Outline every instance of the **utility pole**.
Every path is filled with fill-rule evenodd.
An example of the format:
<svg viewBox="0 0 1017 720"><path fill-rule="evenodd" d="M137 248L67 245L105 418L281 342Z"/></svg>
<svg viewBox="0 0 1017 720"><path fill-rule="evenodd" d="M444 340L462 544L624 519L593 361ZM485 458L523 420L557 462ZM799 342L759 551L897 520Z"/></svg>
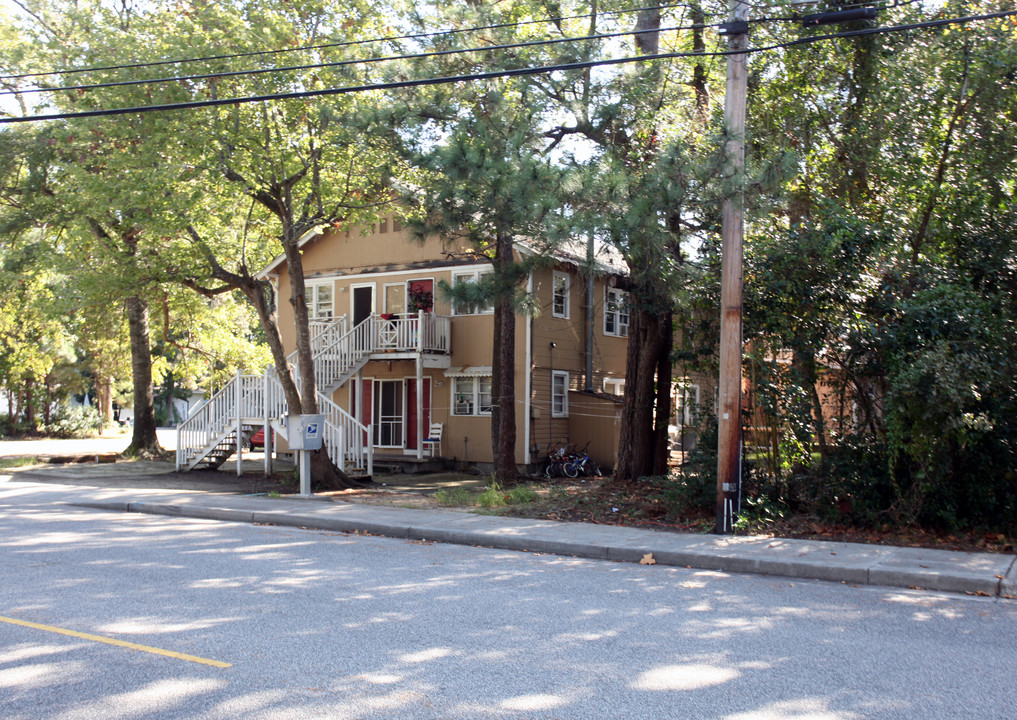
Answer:
<svg viewBox="0 0 1017 720"><path fill-rule="evenodd" d="M728 38L728 50L738 54L728 55L725 103L725 174L731 184L722 208L722 275L720 333L720 359L718 393L718 465L715 534L725 534L731 532L740 492L741 468L741 396L743 343L742 338L744 166L744 148L747 88L748 4L743 0L730 0L728 21L720 29Z"/></svg>

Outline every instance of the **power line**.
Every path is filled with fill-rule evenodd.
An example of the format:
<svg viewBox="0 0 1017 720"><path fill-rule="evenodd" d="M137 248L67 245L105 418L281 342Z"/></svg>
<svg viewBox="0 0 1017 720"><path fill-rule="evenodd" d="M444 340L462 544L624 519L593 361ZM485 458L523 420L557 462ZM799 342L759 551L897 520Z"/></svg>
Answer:
<svg viewBox="0 0 1017 720"><path fill-rule="evenodd" d="M59 75L127 69L136 69L186 63L205 62L238 58L255 57L285 53L327 49L354 46L399 40L408 40L445 37L454 35L538 24L555 23L607 15L620 15L658 9L668 9L693 6L686 3L669 4L570 16L552 17L546 19L494 24L457 29L381 37L355 41L348 41L290 48L246 52L194 58L182 58L136 63L0 76L0 81Z"/></svg>
<svg viewBox="0 0 1017 720"><path fill-rule="evenodd" d="M0 91L0 96L36 94L51 92L87 90L201 80L318 69L445 56L605 39L627 36L718 27L724 23L708 23L647 29L567 38L557 38L508 44L483 46L453 50L424 52L409 54L247 70L225 71L185 76L177 76L54 87L45 87ZM173 60L139 64L91 68L92 71L146 67L168 64L235 57L246 57L377 42L388 39L432 37L496 28L592 17L591 14L544 20L520 22L457 30L323 45L255 52L185 60ZM601 14L621 14L650 9L665 9L691 6L679 4L606 12ZM798 16L759 18L749 21L754 24L777 21L797 22ZM47 72L21 75L0 76L0 80L48 75ZM57 74L88 72L89 68L50 73ZM912 4L923 0L904 0L889 7Z"/></svg>
<svg viewBox="0 0 1017 720"><path fill-rule="evenodd" d="M267 95L195 101L148 106L142 106L0 119L0 124L95 117L244 104L275 100L297 99L346 94L376 90L388 90L542 74L640 62L683 58L718 57L740 54L754 54L827 40L878 34L886 34L1016 16L1017 9L981 15L958 18L947 18L895 26L871 28L798 38L791 41L739 51L727 51L666 53L560 64L547 66L527 67L463 75L426 78Z"/></svg>
<svg viewBox="0 0 1017 720"><path fill-rule="evenodd" d="M394 61L423 59L463 54L525 48L586 41L610 39L619 37L715 27L722 23L704 25L676 26L574 37L556 38L498 45L482 46L468 48L349 60L246 70L217 72L198 75L107 82L85 85L33 88L0 92L0 96L85 90L199 80L329 68L335 68L363 64L371 64Z"/></svg>

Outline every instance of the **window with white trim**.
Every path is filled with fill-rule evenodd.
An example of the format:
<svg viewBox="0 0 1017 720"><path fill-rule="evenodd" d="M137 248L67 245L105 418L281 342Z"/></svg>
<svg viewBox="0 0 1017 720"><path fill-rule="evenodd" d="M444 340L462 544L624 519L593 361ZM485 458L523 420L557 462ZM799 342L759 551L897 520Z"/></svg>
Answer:
<svg viewBox="0 0 1017 720"><path fill-rule="evenodd" d="M566 371L552 371L551 384L551 401L552 417L559 418L568 416L568 401L569 373Z"/></svg>
<svg viewBox="0 0 1017 720"><path fill-rule="evenodd" d="M558 318L569 318L570 312L570 278L568 274L563 272L554 271L552 276L553 288L552 315Z"/></svg>
<svg viewBox="0 0 1017 720"><path fill-rule="evenodd" d="M619 396L623 396L625 387L625 378L604 378L603 383L603 392Z"/></svg>
<svg viewBox="0 0 1017 720"><path fill-rule="evenodd" d="M452 389L453 393L452 404L453 415L462 416L476 416L490 415L492 410L492 378L488 376L478 376L476 377L459 377L453 378Z"/></svg>
<svg viewBox="0 0 1017 720"><path fill-rule="evenodd" d="M695 424L700 400L700 385L679 383L675 387L675 418L678 424L685 426L692 426Z"/></svg>
<svg viewBox="0 0 1017 720"><path fill-rule="evenodd" d="M607 288L605 297L604 318L604 331L605 335L624 337L628 336L629 318L629 304L627 292L614 288Z"/></svg>
<svg viewBox="0 0 1017 720"><path fill-rule="evenodd" d="M491 274L490 271L484 271L472 270L474 271L456 272L452 273L452 284L454 288L465 283L477 283L486 276ZM493 313L494 309L493 305L482 307L476 305L463 303L453 303L452 310L452 315L467 315L486 314Z"/></svg>
<svg viewBox="0 0 1017 720"><path fill-rule="evenodd" d="M384 293L385 313L390 314L402 314L406 312L406 283L396 283L394 284L386 284L384 287Z"/></svg>
<svg viewBox="0 0 1017 720"><path fill-rule="evenodd" d="M305 283L305 298L308 314L310 320L330 320L334 317L333 304L333 281L316 283Z"/></svg>

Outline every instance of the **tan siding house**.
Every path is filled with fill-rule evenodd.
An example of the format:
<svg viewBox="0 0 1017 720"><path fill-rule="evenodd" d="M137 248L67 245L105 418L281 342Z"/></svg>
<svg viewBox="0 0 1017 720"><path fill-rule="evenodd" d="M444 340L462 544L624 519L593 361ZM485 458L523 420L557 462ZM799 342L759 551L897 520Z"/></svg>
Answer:
<svg viewBox="0 0 1017 720"><path fill-rule="evenodd" d="M450 461L484 465L491 463L491 383L493 316L491 308L453 307L437 288L442 281L452 284L475 281L492 267L483 258L471 259L467 253L449 254L438 239L414 242L391 214L364 230L333 230L305 237L302 246L307 302L312 320L312 335L337 327L350 336L364 337L369 324L371 334L362 358L318 384L332 400L370 428L370 441L377 454L421 457L432 422L441 424L441 445L434 453ZM526 284L541 310L535 317L519 317L516 328L516 373L517 461L521 468L535 469L554 445L573 444L580 449L589 443L590 454L601 466L614 466L618 440L618 418L624 378L628 317L623 294L613 287L613 280L623 273L621 265L600 262L592 284L592 318L588 316L588 285L583 261L563 252L552 267L533 271ZM296 346L287 267L280 257L261 273L276 285L280 328L288 352Z"/></svg>

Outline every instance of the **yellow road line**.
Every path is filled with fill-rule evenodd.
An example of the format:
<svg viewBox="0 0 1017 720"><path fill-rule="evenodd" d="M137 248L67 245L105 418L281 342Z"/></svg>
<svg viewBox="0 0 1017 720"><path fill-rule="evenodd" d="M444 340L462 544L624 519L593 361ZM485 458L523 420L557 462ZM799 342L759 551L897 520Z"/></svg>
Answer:
<svg viewBox="0 0 1017 720"><path fill-rule="evenodd" d="M232 664L138 644L102 636L12 618L0 616L0 622L46 631L73 637L112 645L207 665L222 668L229 668Z"/></svg>

